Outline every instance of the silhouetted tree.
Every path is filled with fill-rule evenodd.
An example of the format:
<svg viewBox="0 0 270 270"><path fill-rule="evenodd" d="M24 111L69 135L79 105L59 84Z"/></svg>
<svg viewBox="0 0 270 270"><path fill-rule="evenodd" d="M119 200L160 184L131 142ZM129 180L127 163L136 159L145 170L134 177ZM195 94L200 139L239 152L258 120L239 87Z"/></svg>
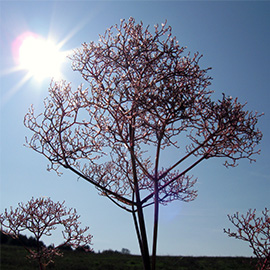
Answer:
<svg viewBox="0 0 270 270"><path fill-rule="evenodd" d="M262 213L262 217L256 217L256 210L249 209L246 215L241 215L237 212L236 214L232 215L228 215L229 219L236 228L237 232L232 232L229 228L228 230L224 229L224 231L229 237L233 237L237 239L243 240L248 242L253 251L253 254L258 258L257 265L257 270L270 270L270 214L269 216L270 211L266 208Z"/></svg>
<svg viewBox="0 0 270 270"><path fill-rule="evenodd" d="M130 255L130 250L126 248L122 248L121 252L122 254L126 254Z"/></svg>
<svg viewBox="0 0 270 270"><path fill-rule="evenodd" d="M0 226L2 233L20 241L24 247L30 254L29 258L38 261L40 269L46 269L46 266L53 261L53 257L62 255L59 249L64 246L67 246L76 248L80 246L89 248L88 244L91 244L92 235L83 236L88 229L88 227L82 229L78 227L80 223L78 220L80 216L77 214L75 209L67 209L64 204L59 202L55 203L49 198L40 198L36 199L32 198L27 204L19 203L17 208L14 209L11 207L9 212L6 208L5 212L0 215ZM62 235L64 239L63 243L57 246L52 245L48 248L39 240L44 236L51 236L52 232L56 230L57 226L63 226ZM28 231L34 235L34 237L30 237L31 245L24 238L21 234L22 231Z"/></svg>
<svg viewBox="0 0 270 270"><path fill-rule="evenodd" d="M108 249L109 250L104 250L103 249L102 254L111 255L115 254L119 254L120 252L116 250Z"/></svg>
<svg viewBox="0 0 270 270"><path fill-rule="evenodd" d="M144 28L143 23L135 24L135 19L131 18L127 22L123 20L119 25L109 28L97 43L82 44L72 57L74 70L79 71L90 87L85 89L81 85L74 92L71 88L71 84L64 81L50 83L49 96L44 102L45 108L43 113L36 115L32 106L25 118L24 123L34 134L27 142L29 147L46 157L50 162L50 169L60 173L59 168L63 167L70 170L96 187L101 195L106 196L117 205L132 214L145 269L149 270L151 266L144 216L144 208L154 204L152 269L155 269L159 212L159 205L176 200L188 202L196 199L197 191L193 189L196 180L187 174L202 161L215 157L224 157L226 166L235 166L239 159L246 158L252 161L256 146L263 136L255 127L259 114L243 110L244 106L235 99L225 96L216 102L211 100L211 91L207 89L212 80L207 74L208 69L201 69L198 64L201 57L197 52L193 56L177 43L176 38L172 36L171 29L164 24L155 27L153 35L148 27ZM175 152L175 161L165 168L164 161Z"/></svg>
<svg viewBox="0 0 270 270"><path fill-rule="evenodd" d="M84 247L82 247L80 246L76 248L76 251L81 252L87 252L85 251L89 252L94 253L94 250L89 247L91 246L87 245Z"/></svg>
<svg viewBox="0 0 270 270"><path fill-rule="evenodd" d="M73 250L71 245L69 244L64 243L60 245L59 248L60 250L67 251L72 251Z"/></svg>

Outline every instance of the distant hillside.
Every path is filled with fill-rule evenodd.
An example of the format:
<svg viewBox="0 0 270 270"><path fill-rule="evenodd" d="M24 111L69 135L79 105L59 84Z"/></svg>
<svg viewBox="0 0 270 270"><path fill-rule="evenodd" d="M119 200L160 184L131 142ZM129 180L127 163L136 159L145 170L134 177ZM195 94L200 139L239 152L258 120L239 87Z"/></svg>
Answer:
<svg viewBox="0 0 270 270"><path fill-rule="evenodd" d="M6 235L1 232L0 233L0 244L11 245L21 246L24 245L28 247L35 247L36 245L36 240L35 238L30 236L28 239L28 237L24 235L20 235L19 239L14 239L10 236ZM41 241L40 242L42 246L44 246L46 245Z"/></svg>
<svg viewBox="0 0 270 270"><path fill-rule="evenodd" d="M118 252L90 253L75 251L64 251L64 256L55 259L55 264L48 265L47 269L64 270L139 270L143 269L140 256L129 255ZM161 256L157 258L157 270L254 270L250 264L250 258L234 257L192 257L170 256ZM38 266L34 263L29 262L26 257L27 253L23 247L3 244L1 246L1 259L0 270L37 270Z"/></svg>

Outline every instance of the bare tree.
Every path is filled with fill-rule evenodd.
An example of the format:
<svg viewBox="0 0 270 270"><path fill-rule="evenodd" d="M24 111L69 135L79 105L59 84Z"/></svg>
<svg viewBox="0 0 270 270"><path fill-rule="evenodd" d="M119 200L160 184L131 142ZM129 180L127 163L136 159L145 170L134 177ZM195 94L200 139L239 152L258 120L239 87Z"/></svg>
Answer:
<svg viewBox="0 0 270 270"><path fill-rule="evenodd" d="M217 102L211 100L211 91L207 89L212 79L206 74L209 69L199 68L200 54L185 53L185 48L179 46L169 27L164 24L155 27L153 35L148 27L144 28L143 23L135 24L135 19L131 18L127 22L123 20L120 24L109 28L97 43L82 44L81 48L77 49L72 57L74 70L79 71L90 87L84 90L82 85L73 91L69 82L52 82L49 89L50 97L45 100L45 109L43 113L36 116L32 106L25 118L24 123L34 134L27 142L28 146L46 157L50 162L49 168L59 173L59 168L63 167L70 170L96 187L102 195L106 196L120 207L132 213L145 269L151 268L148 244L144 218L144 207L154 205L152 269L155 269L158 227L159 205L176 200L188 202L196 199L197 191L193 189L196 179L187 174L199 163L213 157L225 157L225 166L235 166L239 159L246 158L252 161L253 155L257 153L254 149L261 139L261 132L255 129L259 114L245 111L237 99L225 96ZM176 154L175 162L165 167L163 162L174 150Z"/></svg>
<svg viewBox="0 0 270 270"><path fill-rule="evenodd" d="M224 231L229 237L233 237L237 239L243 240L248 242L253 251L253 254L257 257L258 261L256 266L258 270L270 270L270 214L269 216L270 211L266 208L262 213L262 217L256 217L256 210L249 209L246 215L241 215L237 212L236 214L232 215L228 215L229 219L236 228L237 230L236 232L232 232L229 228L228 230L224 229Z"/></svg>
<svg viewBox="0 0 270 270"><path fill-rule="evenodd" d="M33 198L25 204L19 203L17 208L14 209L11 207L9 212L6 208L5 212L0 215L0 222L1 230L4 234L9 235L15 239L20 239L21 232L28 231L33 234L36 240L36 248L31 248L24 245L25 249L31 254L27 257L33 260L37 260L39 265L39 269L45 269L48 264L52 263L55 256L61 256L62 254L59 249L61 247L67 245L75 248L84 247L86 251L90 251L89 244L91 244L92 235L83 236L84 234L89 228L87 227L83 229L79 228L80 223L78 220L80 216L77 214L75 209L68 209L64 206L64 202L60 203L60 202L55 203L49 198L39 198L35 199ZM62 235L64 239L64 242L57 246L52 245L48 248L40 243L43 236L51 236L53 231L57 229L59 226L63 226Z"/></svg>

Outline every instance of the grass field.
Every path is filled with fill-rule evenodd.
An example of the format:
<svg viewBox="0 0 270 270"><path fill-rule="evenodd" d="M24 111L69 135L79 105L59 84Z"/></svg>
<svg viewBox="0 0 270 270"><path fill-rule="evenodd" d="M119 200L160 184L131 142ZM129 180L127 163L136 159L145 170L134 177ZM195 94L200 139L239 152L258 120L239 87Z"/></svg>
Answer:
<svg viewBox="0 0 270 270"><path fill-rule="evenodd" d="M66 270L141 270L143 269L140 256L130 255L126 255L119 253L108 253L106 254L88 253L76 251L65 251L63 257L59 257L55 259L55 263L48 266L47 269ZM254 269L250 265L250 258L234 257L198 257L164 256L157 257L157 270L250 270ZM25 257L27 254L23 247L6 245L1 245L1 261L0 270L13 270L17 269L24 270L37 270L38 268L37 264L29 262Z"/></svg>

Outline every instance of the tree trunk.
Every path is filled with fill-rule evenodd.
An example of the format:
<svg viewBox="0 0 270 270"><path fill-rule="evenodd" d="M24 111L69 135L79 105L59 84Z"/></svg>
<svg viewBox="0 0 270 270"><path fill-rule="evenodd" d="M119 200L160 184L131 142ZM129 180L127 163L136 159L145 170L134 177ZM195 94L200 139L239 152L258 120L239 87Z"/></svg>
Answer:
<svg viewBox="0 0 270 270"><path fill-rule="evenodd" d="M154 214L154 221L153 238L153 242L152 259L152 270L155 270L156 266L156 258L157 242L158 228L159 210L159 206L158 189L158 183L156 179L155 184L155 189Z"/></svg>
<svg viewBox="0 0 270 270"><path fill-rule="evenodd" d="M144 267L144 270L151 270L150 259L149 251L148 246L147 236L146 232L145 223L144 219L143 210L141 206L137 206L139 225L140 235L140 239L138 239L141 244L141 250Z"/></svg>

